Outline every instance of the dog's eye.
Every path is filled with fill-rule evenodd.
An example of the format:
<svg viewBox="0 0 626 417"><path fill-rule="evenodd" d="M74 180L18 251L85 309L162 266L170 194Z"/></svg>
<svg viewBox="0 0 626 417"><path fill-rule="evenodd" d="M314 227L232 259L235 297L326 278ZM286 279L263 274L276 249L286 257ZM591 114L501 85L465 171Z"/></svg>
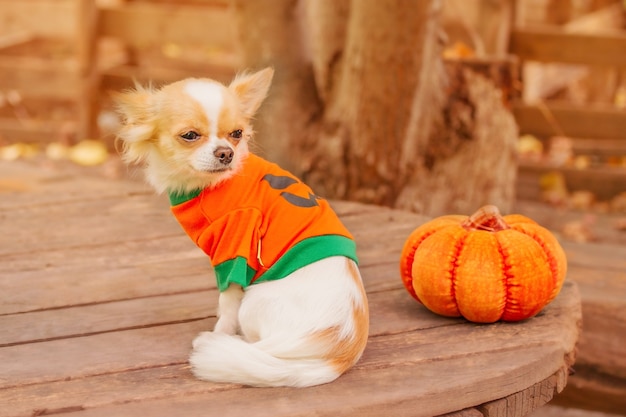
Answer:
<svg viewBox="0 0 626 417"><path fill-rule="evenodd" d="M194 131L189 131L179 136L186 141L194 141L198 139L201 135Z"/></svg>
<svg viewBox="0 0 626 417"><path fill-rule="evenodd" d="M230 134L231 137L235 139L241 139L242 137L242 130L240 129L239 129L232 131Z"/></svg>

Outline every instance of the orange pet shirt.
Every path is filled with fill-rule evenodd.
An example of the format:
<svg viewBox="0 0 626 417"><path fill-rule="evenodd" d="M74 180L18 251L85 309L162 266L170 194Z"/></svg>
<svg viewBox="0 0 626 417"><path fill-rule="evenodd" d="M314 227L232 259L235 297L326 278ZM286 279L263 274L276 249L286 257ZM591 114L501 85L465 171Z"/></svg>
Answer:
<svg viewBox="0 0 626 417"><path fill-rule="evenodd" d="M219 291L225 291L231 282L246 287L253 283L283 278L301 267L331 256L343 256L356 260L356 245L351 235L338 218L327 201L313 194L310 188L285 170L255 155L249 155L243 165L243 169L231 178L215 187L184 194L170 193L171 210L181 225L194 242L210 257L215 270Z"/></svg>

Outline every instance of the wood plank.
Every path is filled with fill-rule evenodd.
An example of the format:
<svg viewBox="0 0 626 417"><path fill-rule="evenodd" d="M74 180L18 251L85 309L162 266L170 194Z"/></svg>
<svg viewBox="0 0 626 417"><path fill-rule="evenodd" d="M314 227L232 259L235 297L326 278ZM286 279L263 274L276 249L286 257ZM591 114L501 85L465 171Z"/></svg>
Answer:
<svg viewBox="0 0 626 417"><path fill-rule="evenodd" d="M0 337L0 347L94 335L113 331L128 330L205 319L216 316L218 295L215 289L211 291L206 290L195 293L176 294L141 298L62 308L18 314L9 314L0 316L0 328L4 329Z"/></svg>
<svg viewBox="0 0 626 417"><path fill-rule="evenodd" d="M78 247L84 245L99 246L130 241L175 236L180 234L180 227L168 210L167 202L156 196L137 194L120 198L116 195L102 196L98 199L83 199L69 200L52 205L26 205L17 210L4 211L3 216L11 223L12 233L0 237L0 257L34 250L43 251ZM424 218L410 213L402 214L391 217L386 213L355 216L346 216L343 221L349 229L353 229L355 237L367 243L369 252L387 248L390 241L402 243L411 230L423 223ZM45 227L53 221L57 227L76 232L60 235L56 229ZM124 221L129 218L129 213L139 213L129 225ZM364 222L375 222L366 230L361 228ZM38 235L33 234L26 225L39 229ZM379 238L383 230L388 232L384 240ZM159 228L149 227L150 224L159 224ZM80 216L81 213L91 213L91 216Z"/></svg>
<svg viewBox="0 0 626 417"><path fill-rule="evenodd" d="M304 389L276 388L261 388L240 390L193 380L183 365L99 376L93 379L61 381L53 384L36 385L0 391L0 398L7 407L0 410L0 416L23 417L32 415L35 409L61 416L123 416L149 415L154 417L178 415L193 416L206 416L209 410L221 416L309 416L379 416L383 415L425 417L451 412L468 403L479 404L497 396L505 397L525 387L529 380L541 380L546 377L540 372L548 365L562 360L560 354L544 354L545 350L534 345L517 351L496 351L484 356L451 358L444 363L438 361L406 362L402 366L377 368L356 367L331 384ZM471 371L480 367L494 369L487 377ZM502 375L516 374L524 376L502 384ZM485 389L473 390L478 384ZM433 380L441 381L433 387ZM445 394L446 401L439 400ZM345 407L348 400L352 405Z"/></svg>
<svg viewBox="0 0 626 417"><path fill-rule="evenodd" d="M596 409L593 410L564 407L556 405L552 402L537 410L527 417L617 417L613 414L608 414L601 412Z"/></svg>
<svg viewBox="0 0 626 417"><path fill-rule="evenodd" d="M17 314L0 315L0 328L4 329L0 337L0 347L72 338L118 331L128 330L209 319L207 329L211 328L216 317L218 294L215 288L184 293L163 295L77 306ZM463 323L466 320L444 318L427 312L425 308L410 297L404 288L398 288L399 280L395 280L396 286L391 290L369 294L368 298L372 315L369 332L374 336L386 335ZM415 321L415 314L420 315L420 322Z"/></svg>
<svg viewBox="0 0 626 417"><path fill-rule="evenodd" d="M0 292L14 295L0 305L0 314L8 314L134 298L215 288L215 281L209 259L179 230L174 236L156 236L105 245L93 245L85 244L40 252L34 261L31 253L27 251L0 257ZM379 239L384 250L379 253L365 248L363 241L359 241L358 255L361 259L360 266L367 291L381 291L396 287L400 282L398 268L398 254L404 242L404 235L390 236L394 240ZM23 289L23 282L29 282L29 289Z"/></svg>
<svg viewBox="0 0 626 417"><path fill-rule="evenodd" d="M594 138L576 138L572 140L572 148L575 155L591 155L603 158L613 157L626 156L626 144L624 139L603 139L605 140Z"/></svg>
<svg viewBox="0 0 626 417"><path fill-rule="evenodd" d="M14 314L115 301L207 290L215 288L215 277L208 258L185 236L134 241L108 247L86 247L73 249L68 257L67 250L50 251L40 254L35 263L27 252L18 258L0 258L0 293L13 295L0 304L0 314ZM397 288L399 280L397 253L382 256L378 263L367 258L367 254L363 257L360 267L366 289L373 292ZM149 253L138 261L138 253ZM23 282L29 282L29 288L24 288Z"/></svg>
<svg viewBox="0 0 626 417"><path fill-rule="evenodd" d="M17 262L12 258L0 258L0 265L4 269L0 274L0 293L12 295L0 305L0 314L9 314L127 299L210 289L215 287L215 279L208 260L186 236L181 235L174 238L158 238L132 241L109 246L76 247L70 251L66 249L40 253L36 260L42 263L28 266L29 253L25 251ZM22 270L12 271L13 265L21 265Z"/></svg>
<svg viewBox="0 0 626 417"><path fill-rule="evenodd" d="M623 28L625 21L624 10L623 5L617 3L613 3L599 9L577 16L562 26L566 31L573 32L593 33L609 29L611 30Z"/></svg>
<svg viewBox="0 0 626 417"><path fill-rule="evenodd" d="M180 229L174 218L167 213L167 208L158 207L151 201L142 196L130 196L124 199L113 197L90 201L67 202L49 206L36 206L6 213L2 216L12 224L12 234L0 236L0 256L28 251L44 251L50 249L71 248L83 245L101 245L134 240L140 238L146 239L172 235ZM131 222L127 221L129 212L142 213ZM154 221L163 219L163 225ZM151 226L158 223L158 229ZM32 232L35 227L38 233ZM64 234L58 231L64 229ZM89 216L82 215L90 212ZM54 223L54 227L48 226Z"/></svg>
<svg viewBox="0 0 626 417"><path fill-rule="evenodd" d="M578 408L595 410L599 413L591 415L581 415L577 417L614 417L622 415L626 407L626 383L623 379L619 379L612 376L600 373L591 368L580 366L576 366L576 374L572 375L565 390L555 399L554 403L569 408ZM609 413L609 414L600 414L600 412Z"/></svg>
<svg viewBox="0 0 626 417"><path fill-rule="evenodd" d="M28 240L29 246L41 248L36 252L8 246L12 239L0 237L5 254L0 261L0 294L6 295L0 306L21 309L22 313L0 316L0 328L6 331L0 337L0 362L4 364L0 376L0 416L63 415L173 415L206 415L207 407L224 415L239 415L259 412L274 415L341 415L436 415L502 398L522 398L530 385L542 383L564 367L564 355L574 349L580 315L579 296L574 284L567 282L561 295L540 315L523 323L478 325L434 315L410 298L401 286L397 269L397 256L407 234L425 221L424 217L383 208L338 202L331 202L348 227L354 230L372 314L370 343L361 362L335 383L305 390L283 389L261 390L196 381L186 365L191 341L197 333L214 325L216 294L207 259L184 234L168 212L166 199L152 194L134 183L129 185L62 172L29 172L30 163L6 169L0 163L0 179L5 173L30 191L2 193L0 217L9 228L8 235L25 227L52 244ZM89 223L72 217L89 217L98 224L94 233L65 233L72 228L85 228ZM115 224L108 233L99 224L114 221L129 226L123 231ZM46 228L69 236L64 242ZM70 292L56 308L54 298ZM21 305L12 305L15 296Z"/></svg>
<svg viewBox="0 0 626 417"><path fill-rule="evenodd" d="M481 415L486 416L526 416L536 409L544 405L553 399L556 393L561 393L567 381L567 376L568 370L566 365L550 377L524 390L504 398L478 406L477 409L481 411Z"/></svg>
<svg viewBox="0 0 626 417"><path fill-rule="evenodd" d="M377 337L373 333L362 367L384 367L407 361L418 361L440 359L461 356L472 352L471 356L479 356L478 353L513 349L521 344L519 334L524 334L524 346L556 346L564 354L572 350L578 336L572 316L580 315L578 288L572 283L567 283L559 296L540 314L531 320L512 324L498 323L487 325L478 325L436 316L422 308L411 308L413 315L399 332L385 332L385 337ZM185 362L191 341L197 333L211 328L208 320L197 320L178 324L144 328L126 331L110 332L77 338L56 340L31 344L3 347L0 351L0 357L4 366L0 381L6 387L63 380L69 377L75 378L114 372ZM383 316L379 318L373 313L371 319L385 321ZM405 295L403 303L413 302ZM419 322L426 318L425 325ZM557 370L552 368L550 375Z"/></svg>
<svg viewBox="0 0 626 417"><path fill-rule="evenodd" d="M56 141L61 139L64 126L64 123L50 120L20 120L16 118L0 117L0 132L3 142L15 143L19 142L28 143L39 143Z"/></svg>
<svg viewBox="0 0 626 417"><path fill-rule="evenodd" d="M625 299L626 291L608 286L605 291L607 292L615 291L615 296L592 300L583 297L583 312L585 320L583 324L583 331L579 343L579 356L577 360L578 366L592 369L595 373L606 376L607 382L612 379L626 381L626 359L624 355L624 346L626 342L626 322ZM621 278L622 282L626 275L622 274ZM617 299L620 294L622 299Z"/></svg>
<svg viewBox="0 0 626 417"><path fill-rule="evenodd" d="M3 0L1 4L2 9L1 20L2 29L8 31L18 31L26 28L39 36L64 37L69 39L76 34L76 20L71 18L76 14L77 2L74 0L35 0L21 1Z"/></svg>
<svg viewBox="0 0 626 417"><path fill-rule="evenodd" d="M551 102L547 105L549 111L558 124L560 129L564 135L575 138L591 138L615 140L626 140L626 110L597 104L583 107L563 102ZM522 134L530 134L547 138L560 134L546 118L540 106L518 102L514 104L513 112Z"/></svg>
<svg viewBox="0 0 626 417"><path fill-rule="evenodd" d="M53 162L44 158L35 158L31 160L19 160L0 163L0 177L4 184L13 184L13 187L0 187L0 193L3 197L0 201L0 212L22 211L26 209L44 206L71 204L83 201L93 201L103 198L111 199L116 197L122 200L126 198L139 195L154 196L154 191L142 182L136 181L131 181L127 178L119 179L111 179L104 175L101 167L80 167L68 161ZM157 202L167 208L167 197L155 197ZM128 168L128 178L135 172L132 167ZM136 177L141 178L141 175L137 173Z"/></svg>
<svg viewBox="0 0 626 417"><path fill-rule="evenodd" d="M578 81L583 77L588 76L590 72L611 71L612 69L567 64L557 63L548 63L526 62L524 66L524 96L531 101L540 98L545 98ZM622 4L614 3L609 6L581 16L576 16L571 20L559 27L566 33L595 33L599 31L622 29L624 20ZM596 74L592 79L601 79L606 78Z"/></svg>
<svg viewBox="0 0 626 417"><path fill-rule="evenodd" d="M25 43L32 42L36 37L33 32L29 30L20 29L18 30L0 34L0 52L1 54L3 49L15 47Z"/></svg>
<svg viewBox="0 0 626 417"><path fill-rule="evenodd" d="M338 410L339 402L332 404L332 410L320 409L318 395L333 398L335 393L365 407L391 405L401 398L429 405L423 415L438 414L462 408L456 401L467 404L469 394L476 405L494 397L510 395L548 377L560 368L565 351L573 349L576 338L571 314L576 314L577 292L575 285L567 284L562 294L540 315L529 321L513 324L473 325L436 316L422 310L407 320L409 326L417 326L423 330L372 337L362 361L351 371L334 384L303 390L281 389L271 390L272 396L258 389L246 391L246 396L262 395L248 404L260 401L279 415L293 411L293 406L282 408L280 398L288 398L299 403L314 394L317 404L314 409L323 414ZM0 356L7 365L2 376L5 389L0 392L0 402L10 404L12 410L40 408L90 408L92 401L113 404L112 416L140 407L151 414L152 407L159 402L142 403L146 399L160 398L171 404L183 402L186 412L196 408L196 402L211 402L213 409L234 412L222 402L222 394L229 398L240 395L239 391L227 388L208 397L195 397L193 391L199 388L205 392L216 385L194 382L185 365L189 339L208 324L202 321L189 323L90 336L77 339L46 342L0 349ZM144 379L142 384L136 384L138 374L165 371L171 375ZM455 400L442 406L442 402L434 399L436 392L444 392ZM422 320L427 314L440 323L437 327L424 328ZM413 380L415 375L432 380L430 384L407 385L406 381ZM475 370L489 367L491 375L485 385L484 374ZM480 378L482 390L468 391L468 387L477 383ZM29 357L29 368L24 370L20 364ZM98 413L112 411L106 407L91 410ZM516 376L509 378L511 369L517 369ZM370 396L382 388L384 395ZM519 349L521 334L525 348ZM36 392L40 401L31 401ZM116 403L124 403L118 410ZM92 393L94 387L102 388Z"/></svg>
<svg viewBox="0 0 626 417"><path fill-rule="evenodd" d="M530 199L536 201L542 201L541 194L540 181L541 175L555 171L562 173L566 181L567 187L570 192L579 190L592 191L598 200L603 201L608 201L622 192L626 191L626 172L623 168L611 166L582 169L577 169L573 167L556 167L545 164L541 164L526 162L522 162L519 166L518 176L520 177L520 181L524 180L532 183L535 187L526 189L524 194L520 194L518 198Z"/></svg>
<svg viewBox="0 0 626 417"><path fill-rule="evenodd" d="M169 42L188 44L196 43L206 45L213 48L230 50L234 49L234 42L236 38L235 27L231 10L223 7L213 7L209 4L205 6L170 4L130 3L118 8L101 8L100 13L100 36L109 36L121 38L130 45L134 47L142 47Z"/></svg>
<svg viewBox="0 0 626 417"><path fill-rule="evenodd" d="M567 241L562 241L561 244L565 251L568 258L568 263L577 267L586 267L591 269L595 268L601 271L607 269L623 273L626 269L626 259L624 255L623 247L616 245L597 243L589 245L582 245L578 243Z"/></svg>
<svg viewBox="0 0 626 417"><path fill-rule="evenodd" d="M35 260L29 252L0 258L0 292L14 295L0 305L0 314L9 314L142 297L210 289L215 287L214 275L208 259L183 233L176 236L136 240L105 246L94 246L84 245L73 248L69 251L65 248L41 252ZM398 253L403 243L404 238L395 238L394 243L388 242L389 250L377 255L368 250L358 249L361 273L368 291L383 291L394 288L400 283L398 268ZM29 282L29 289L23 289L23 282Z"/></svg>
<svg viewBox="0 0 626 417"><path fill-rule="evenodd" d="M8 62L5 57L0 60L0 89L5 90L13 89L18 90L23 97L27 98L31 97L61 100L73 100L79 95L80 79L79 74L71 69L56 68L52 62L39 61L37 64L19 65L19 62Z"/></svg>
<svg viewBox="0 0 626 417"><path fill-rule="evenodd" d="M0 313L7 314L142 297L214 288L214 280L207 257L187 238L168 211L166 198L154 195L141 183L123 181L117 182L86 175L75 177L76 170L35 170L32 163L19 161L3 165L0 175L6 181L13 181L29 192L9 192L0 202L0 213L12 229L1 236L0 288L13 296L0 306ZM372 256L372 261L367 261L361 266L376 265L375 279L369 286L373 288L389 288L387 281L397 285L395 251L399 251L406 235L425 218L384 208L370 219L378 224L375 232L361 233L368 218L377 208L351 203L332 203L348 226L356 230L355 234L362 243L374 242L384 251L362 251L362 257ZM380 239L376 231L385 228L384 224L396 233L384 235L390 239ZM23 290L22 282L30 282L29 290ZM129 224L129 213L139 213ZM76 229L79 233L58 233ZM32 251L39 251L37 257L33 258ZM81 231L92 229L88 236ZM159 223L159 228L146 226ZM394 274L389 281L389 269ZM28 231L38 229L37 235ZM52 221L55 227L48 227Z"/></svg>
<svg viewBox="0 0 626 417"><path fill-rule="evenodd" d="M521 200L519 191L515 212L522 214L532 219L541 225L553 231L558 236L560 237L565 227L573 222L580 222L587 213L579 210L556 209L545 203L535 201ZM593 216L594 221L590 227L593 234L593 242L592 247L599 245L606 247L610 254L614 254L615 250L611 249L617 245L622 245L626 246L626 234L621 231L616 227L622 215L618 213L605 213L598 215L594 213ZM575 244L574 251L570 257L570 262L577 262L576 258L581 250L576 251L575 247L580 247L580 244ZM540 198L541 191L538 183L532 183L533 191ZM602 256L608 263L614 263L619 257ZM534 181L539 181L536 177ZM604 269L600 266L599 270Z"/></svg>
<svg viewBox="0 0 626 417"><path fill-rule="evenodd" d="M120 91L134 86L135 80L141 84L148 84L152 82L156 85L161 85L173 82L188 77L207 77L226 84L230 82L235 76L240 65L238 59L231 62L224 62L222 66L215 63L208 63L201 68L166 68L142 65L124 65L116 66L102 70L102 85L104 90L115 91Z"/></svg>
<svg viewBox="0 0 626 417"><path fill-rule="evenodd" d="M626 34L622 31L607 31L601 34L575 33L568 32L556 27L545 26L534 28L518 28L511 31L510 52L523 59L544 62L558 62L576 64L607 66L626 67Z"/></svg>

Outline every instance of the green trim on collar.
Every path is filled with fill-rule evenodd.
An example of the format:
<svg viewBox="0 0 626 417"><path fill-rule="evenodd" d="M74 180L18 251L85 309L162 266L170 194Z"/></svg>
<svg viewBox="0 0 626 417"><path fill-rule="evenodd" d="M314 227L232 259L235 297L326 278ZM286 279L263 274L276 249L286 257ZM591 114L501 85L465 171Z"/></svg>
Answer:
<svg viewBox="0 0 626 417"><path fill-rule="evenodd" d="M204 190L200 189L197 189L187 192L170 192L169 197L170 205L173 206L179 205L196 197Z"/></svg>

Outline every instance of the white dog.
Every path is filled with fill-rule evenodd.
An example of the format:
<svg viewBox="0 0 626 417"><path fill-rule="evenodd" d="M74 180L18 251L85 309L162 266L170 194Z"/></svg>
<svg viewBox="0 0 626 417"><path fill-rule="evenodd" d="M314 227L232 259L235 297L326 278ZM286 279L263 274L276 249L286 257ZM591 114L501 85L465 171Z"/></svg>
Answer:
<svg viewBox="0 0 626 417"><path fill-rule="evenodd" d="M125 161L144 163L147 178L157 191L168 193L174 215L195 243L210 256L217 278L219 292L219 318L213 332L201 333L194 341L190 361L194 374L202 379L258 386L308 386L326 383L335 379L358 361L367 343L369 323L367 300L357 266L354 240L325 200L317 196L293 175L249 152L248 143L252 136L251 119L266 96L274 71L268 68L253 74L238 76L228 87L209 79L186 79L158 89L138 89L116 95L116 102L125 122L119 134Z"/></svg>

